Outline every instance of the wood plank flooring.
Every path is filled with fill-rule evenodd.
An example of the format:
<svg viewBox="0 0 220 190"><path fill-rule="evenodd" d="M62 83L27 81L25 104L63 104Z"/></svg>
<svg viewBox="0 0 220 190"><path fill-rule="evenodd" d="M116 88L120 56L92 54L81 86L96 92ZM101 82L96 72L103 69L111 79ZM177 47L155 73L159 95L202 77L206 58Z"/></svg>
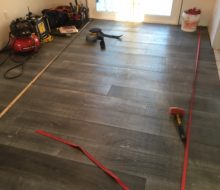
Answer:
<svg viewBox="0 0 220 190"><path fill-rule="evenodd" d="M43 44L39 52L41 52L32 55L31 60L30 58L26 64L25 63L24 71L21 77L20 77L15 80L5 80L3 76L6 70L10 68L15 65L17 64L9 60L4 64L0 66L0 87L1 85L0 92L0 104L6 106L23 88L36 76L38 72L40 72L45 65L57 55L57 53L71 41L71 38L60 37L58 38L54 38L53 42L49 43ZM18 73L19 71L21 69L18 69Z"/></svg>
<svg viewBox="0 0 220 190"><path fill-rule="evenodd" d="M84 190L121 189L116 183L97 168L80 152L54 141L36 134L34 130L41 129L79 144L85 148L106 166L113 171L133 190L141 189L146 190L179 190L183 158L183 147L172 119L168 114L168 107L173 106L181 106L187 110L191 91L197 42L197 33L183 33L178 26L143 24L137 24L98 20L94 20L71 44L54 62L40 78L0 121L0 190L51 189L56 190L65 189ZM199 74L191 137L191 142L187 183L187 190L217 190L220 186L220 164L219 160L220 152L220 120L219 116L220 106L220 87L214 54L211 48L207 28L200 28L202 38ZM33 57L25 70L25 74L17 80L9 81L0 78L0 106L1 110L21 90L46 63L56 55L59 50L70 42L71 38L57 38L57 40L43 47L40 52ZM114 39L106 39L106 50L101 52L99 44L87 44L84 37L91 27L101 27L104 32L114 34L123 34L122 41L118 41ZM187 123L187 113L183 122Z"/></svg>

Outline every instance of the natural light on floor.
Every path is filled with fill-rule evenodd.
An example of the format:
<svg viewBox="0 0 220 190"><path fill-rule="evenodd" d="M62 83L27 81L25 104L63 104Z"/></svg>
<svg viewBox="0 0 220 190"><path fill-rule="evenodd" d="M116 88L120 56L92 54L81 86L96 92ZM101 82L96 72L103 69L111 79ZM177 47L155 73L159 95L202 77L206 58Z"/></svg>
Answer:
<svg viewBox="0 0 220 190"><path fill-rule="evenodd" d="M173 3L173 0L119 0L97 0L97 4L96 7L97 11L106 12L114 12L117 14L117 18L120 20L139 21L143 21L145 15L166 16L170 16L171 14L172 7Z"/></svg>

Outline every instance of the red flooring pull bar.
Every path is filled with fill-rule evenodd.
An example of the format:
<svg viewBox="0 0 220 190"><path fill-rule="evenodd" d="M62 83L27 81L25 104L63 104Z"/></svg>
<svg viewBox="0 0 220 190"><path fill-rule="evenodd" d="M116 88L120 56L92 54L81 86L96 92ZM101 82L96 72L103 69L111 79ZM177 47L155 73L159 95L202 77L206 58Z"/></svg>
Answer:
<svg viewBox="0 0 220 190"><path fill-rule="evenodd" d="M189 156L190 138L191 129L192 121L192 114L195 101L195 97L196 91L195 93L196 88L196 84L198 76L199 60L200 51L201 37L200 32L198 32L198 43L197 48L195 65L194 76L192 86L191 97L190 99L188 113L189 111L189 116L186 127L186 141L184 153L184 160L182 173L181 184L181 190L185 190L186 188L186 183L188 164Z"/></svg>
<svg viewBox="0 0 220 190"><path fill-rule="evenodd" d="M86 155L89 160L90 160L101 169L107 174L111 177L121 186L123 190L130 190L121 180L118 176L117 176L110 170L103 165L97 160L87 151L82 147L78 145L68 141L62 139L58 137L52 135L48 133L41 130L36 130L36 133L38 133L42 135L50 138L54 140L58 141L67 145L73 148L77 148L78 149L85 155Z"/></svg>

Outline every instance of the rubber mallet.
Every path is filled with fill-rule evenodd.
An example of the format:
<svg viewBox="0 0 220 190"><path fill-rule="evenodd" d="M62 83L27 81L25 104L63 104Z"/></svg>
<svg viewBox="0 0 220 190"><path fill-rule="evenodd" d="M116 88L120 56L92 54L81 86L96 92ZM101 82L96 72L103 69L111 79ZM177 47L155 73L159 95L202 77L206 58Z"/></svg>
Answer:
<svg viewBox="0 0 220 190"><path fill-rule="evenodd" d="M184 130L182 122L182 119L185 113L184 109L179 107L170 107L169 110L170 115L174 116L175 118L176 124L177 122L177 127L179 135L183 143L185 144L186 140L186 136Z"/></svg>

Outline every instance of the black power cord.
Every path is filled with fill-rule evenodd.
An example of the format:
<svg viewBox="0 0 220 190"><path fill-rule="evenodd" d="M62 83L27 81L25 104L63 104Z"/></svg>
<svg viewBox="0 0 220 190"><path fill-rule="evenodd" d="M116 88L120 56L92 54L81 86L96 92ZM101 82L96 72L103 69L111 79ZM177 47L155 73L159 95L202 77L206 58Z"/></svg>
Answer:
<svg viewBox="0 0 220 190"><path fill-rule="evenodd" d="M9 55L10 60L11 60L16 63L18 63L18 64L12 67L5 71L4 76L5 79L14 79L19 77L23 74L24 68L25 63L29 60L32 54L28 53L29 54L13 54ZM20 68L21 71L16 74L9 74L14 70L18 68Z"/></svg>
<svg viewBox="0 0 220 190"><path fill-rule="evenodd" d="M23 74L24 68L25 63L27 62L30 57L31 57L32 53L14 53L10 50L10 46L11 32L9 34L9 39L5 47L1 50L0 49L0 53L5 53L3 52L9 51L8 55L4 58L2 62L0 62L0 66L1 66L9 60L7 59L9 59L14 62L17 63L16 65L12 67L5 71L4 75L3 75L5 79L14 79L19 77ZM10 74L13 70L18 69L16 68L21 68L21 71L18 73L14 75ZM13 48L13 45L12 46Z"/></svg>
<svg viewBox="0 0 220 190"><path fill-rule="evenodd" d="M101 50L105 50L106 49L105 40L104 42L104 37L113 38L119 40L121 40L122 35L111 35L103 33L101 29L99 28L94 28L90 29L88 34L86 36L86 40L87 42L91 42L93 43L97 41L98 40L100 40L100 46Z"/></svg>

